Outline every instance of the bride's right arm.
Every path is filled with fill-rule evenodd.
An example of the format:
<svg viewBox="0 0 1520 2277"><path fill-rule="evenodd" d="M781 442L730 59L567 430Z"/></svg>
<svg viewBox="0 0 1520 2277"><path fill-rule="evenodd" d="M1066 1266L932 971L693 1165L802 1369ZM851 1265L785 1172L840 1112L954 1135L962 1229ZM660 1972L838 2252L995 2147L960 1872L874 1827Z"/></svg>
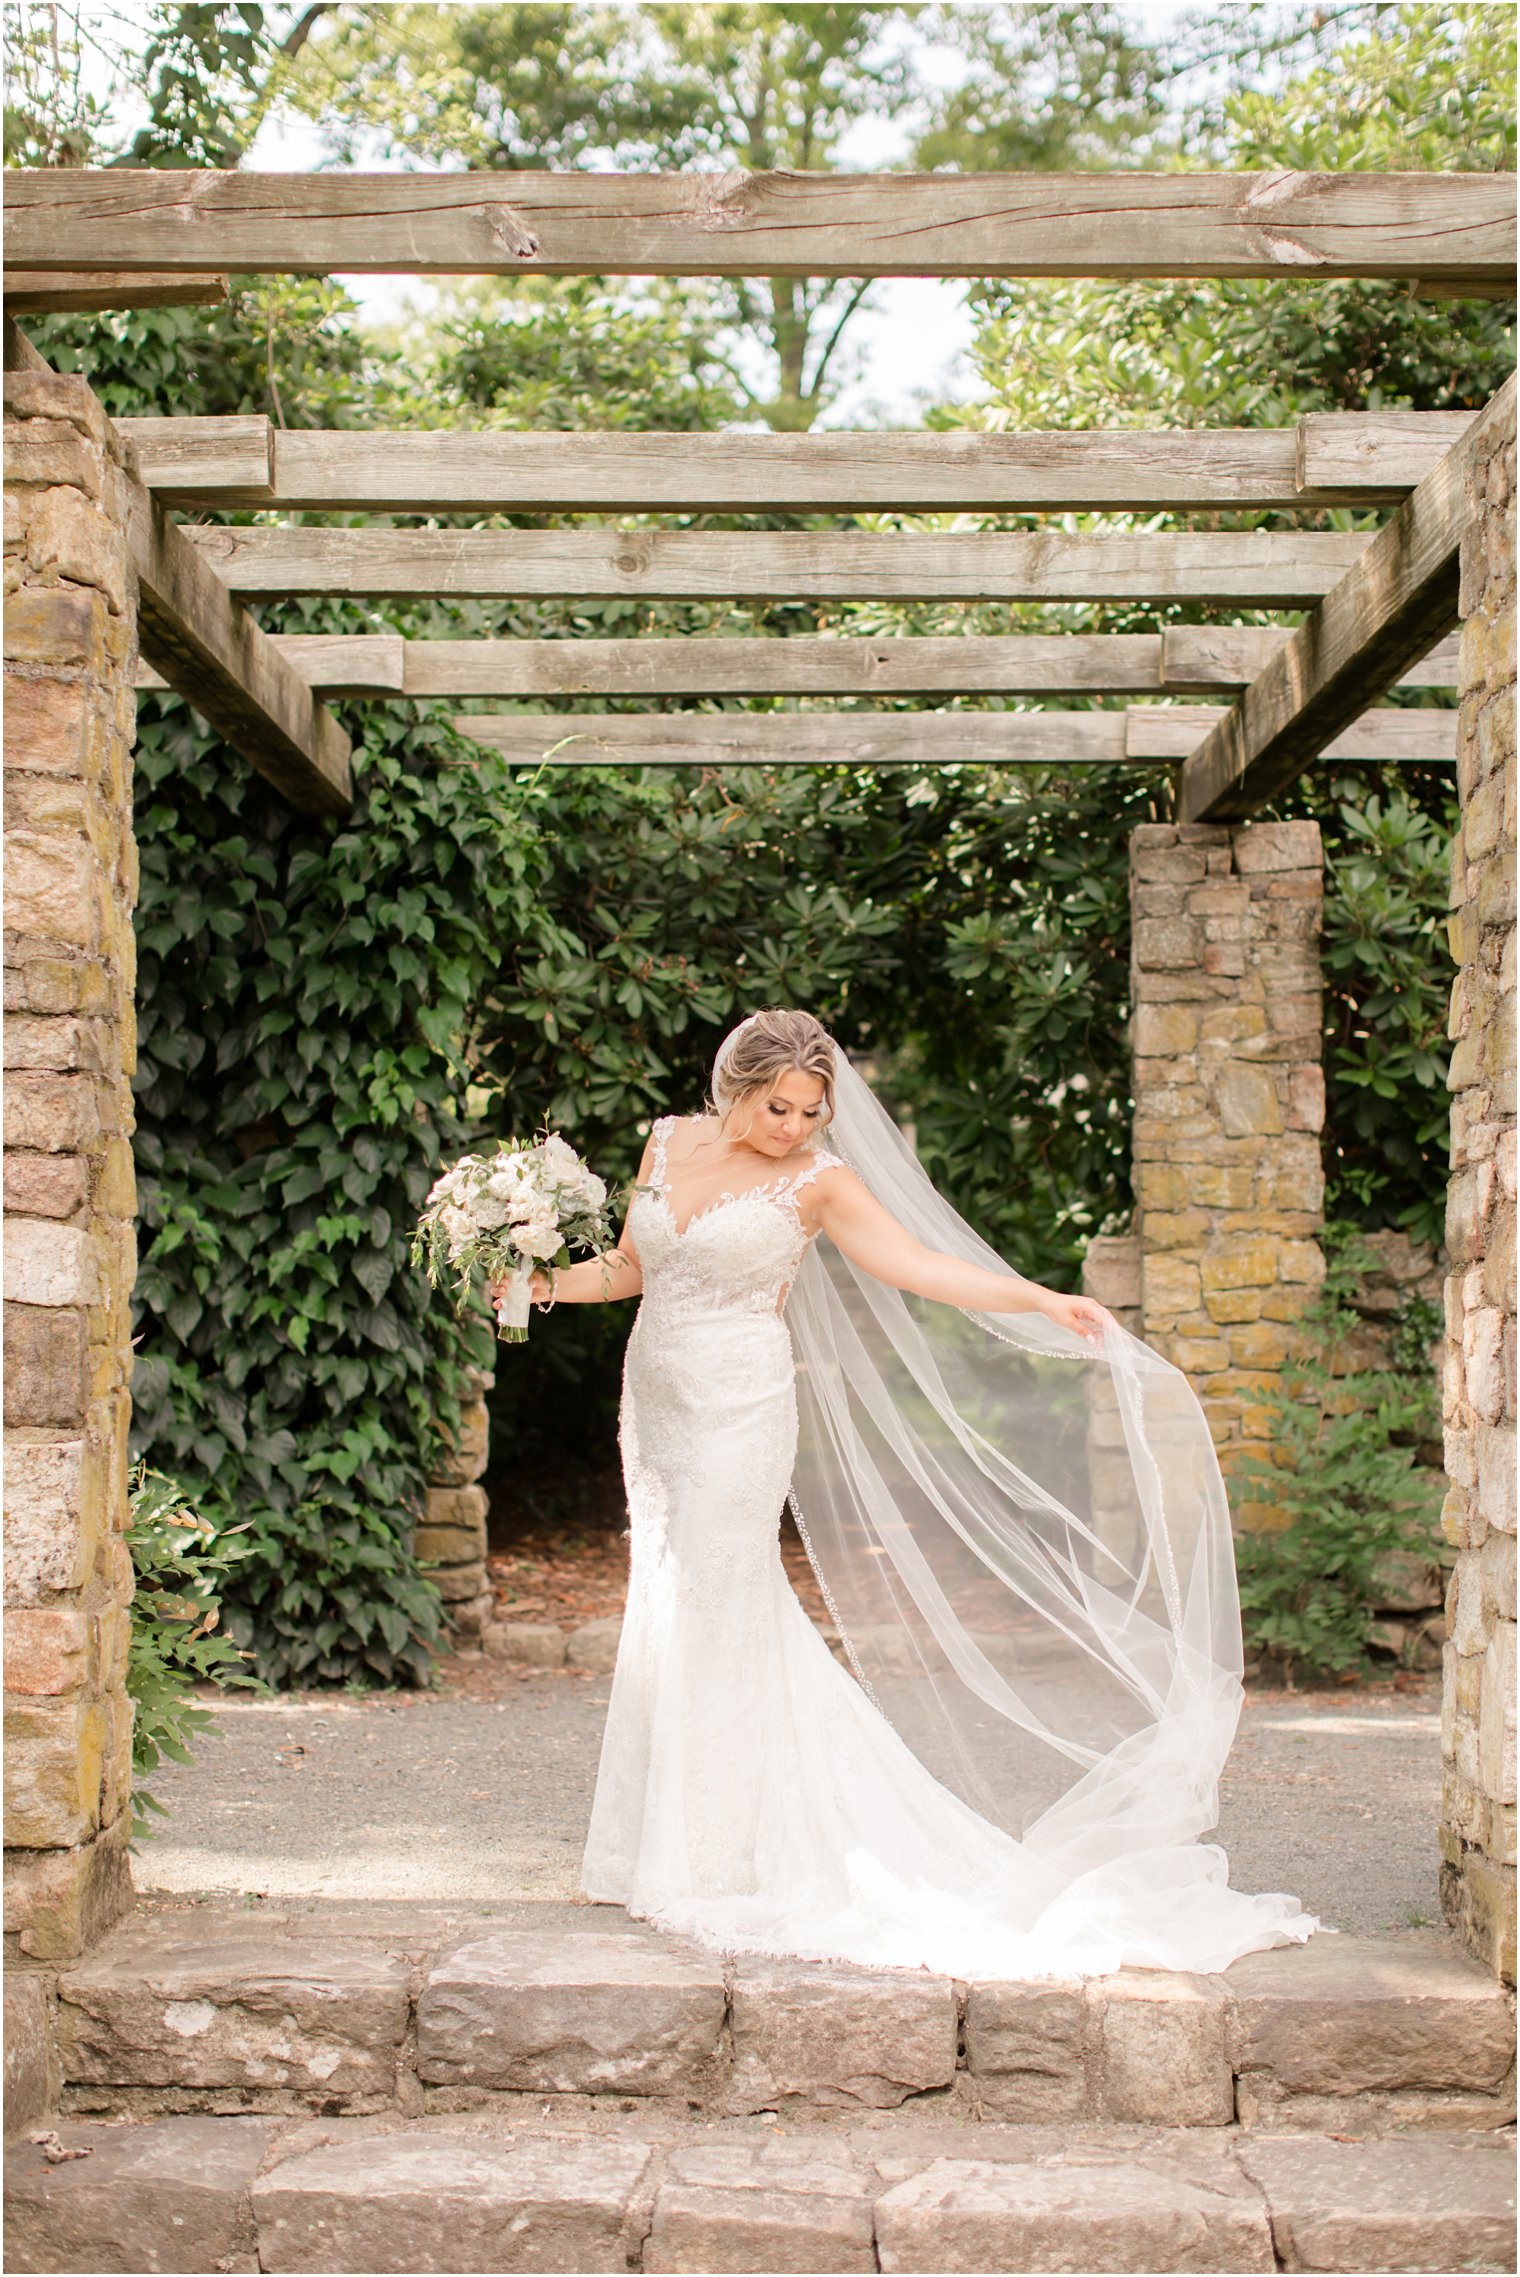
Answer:
<svg viewBox="0 0 1520 2277"><path fill-rule="evenodd" d="M584 1259L568 1267L538 1270L533 1276L530 1293L535 1303L562 1302L594 1305L640 1296L643 1286L641 1265L626 1220L617 1246L603 1256ZM653 1139L647 1143L639 1167L638 1183L646 1183L652 1163ZM493 1303L506 1284L503 1280L491 1289Z"/></svg>
<svg viewBox="0 0 1520 2277"><path fill-rule="evenodd" d="M532 1295L535 1302L602 1303L638 1296L642 1291L642 1271L625 1226L618 1247L602 1256L585 1259L567 1267L540 1270L533 1275Z"/></svg>

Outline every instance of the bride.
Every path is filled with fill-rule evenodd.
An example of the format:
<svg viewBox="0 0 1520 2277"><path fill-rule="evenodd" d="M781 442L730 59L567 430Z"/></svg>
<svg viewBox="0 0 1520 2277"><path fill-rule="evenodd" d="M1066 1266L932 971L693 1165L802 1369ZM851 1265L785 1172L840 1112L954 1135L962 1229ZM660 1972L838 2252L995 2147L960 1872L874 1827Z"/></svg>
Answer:
<svg viewBox="0 0 1520 2277"><path fill-rule="evenodd" d="M631 1526L630 1582L582 1868L583 1892L714 1949L1009 1979L1106 1974L1124 1965L1216 1972L1245 1952L1305 1939L1320 1924L1291 1896L1233 1891L1223 1850L1197 1840L1217 1819L1217 1782L1239 1718L1241 1647L1228 1509L1206 1422L1184 1378L1089 1299L1058 1294L1013 1274L939 1195L894 1123L818 1021L799 1010L763 1010L726 1036L714 1063L711 1113L654 1124L617 1251L534 1279L540 1303L641 1299L627 1350L619 1431ZM829 1608L844 1666L793 1594L779 1552L780 1513L788 1502Z"/></svg>

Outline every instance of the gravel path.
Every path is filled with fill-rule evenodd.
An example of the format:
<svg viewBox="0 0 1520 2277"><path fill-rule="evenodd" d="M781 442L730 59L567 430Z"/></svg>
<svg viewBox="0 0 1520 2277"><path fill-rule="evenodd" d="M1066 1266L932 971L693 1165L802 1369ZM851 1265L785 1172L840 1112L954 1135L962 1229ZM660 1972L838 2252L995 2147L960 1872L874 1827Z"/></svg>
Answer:
<svg viewBox="0 0 1520 2277"><path fill-rule="evenodd" d="M556 1671L517 1675L498 1662L448 1664L442 1691L357 1697L312 1693L262 1701L215 1700L217 1723L192 1766L161 1769L151 1787L173 1816L138 1852L135 1877L144 1893L257 1893L275 1899L573 1902L611 1678ZM1219 1832L1238 1888L1290 1890L1328 1921L1353 1934L1405 1934L1440 1923L1435 1866L1440 1773L1438 1693L1430 1682L1411 1689L1250 1695L1223 1785Z"/></svg>

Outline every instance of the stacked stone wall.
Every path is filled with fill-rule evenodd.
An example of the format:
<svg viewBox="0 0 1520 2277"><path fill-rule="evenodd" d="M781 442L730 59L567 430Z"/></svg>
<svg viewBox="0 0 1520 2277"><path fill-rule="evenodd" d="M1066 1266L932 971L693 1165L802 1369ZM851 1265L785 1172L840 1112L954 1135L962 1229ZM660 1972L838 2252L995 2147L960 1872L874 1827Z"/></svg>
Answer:
<svg viewBox="0 0 1520 2277"><path fill-rule="evenodd" d="M424 1519L415 1532L417 1557L429 1562L429 1576L439 1587L456 1640L468 1650L481 1647L493 1607L486 1571L488 1501L480 1480L489 1462L489 1419L485 1396L495 1377L479 1373L472 1386L473 1396L463 1409L459 1439L440 1464L428 1487Z"/></svg>
<svg viewBox="0 0 1520 2277"><path fill-rule="evenodd" d="M1323 1275L1322 1006L1318 945L1324 891L1319 827L1309 821L1239 825L1142 825L1131 838L1135 1224L1141 1333L1189 1376L1202 1401L1226 1474L1246 1450L1264 1450L1272 1425L1263 1399L1294 1347L1294 1324ZM1266 1524L1271 1505L1240 1501L1237 1523Z"/></svg>
<svg viewBox="0 0 1520 2277"><path fill-rule="evenodd" d="M131 1080L135 1054L132 912L137 880L131 804L137 618L125 533L128 496L125 450L81 379L31 371L6 376L5 587L5 1530L6 1930L25 1953L44 1961L71 1959L132 1900L127 1852L132 1712L125 1686L132 1571L126 1543L130 1346L128 1303L135 1271Z"/></svg>
<svg viewBox="0 0 1520 2277"><path fill-rule="evenodd" d="M1449 1192L1445 1415L1448 1488L1443 1524L1457 1555L1449 1586L1443 1712L1442 1904L1459 1931L1506 1977L1515 1975L1516 1666L1515 1289L1516 1194L1515 1042L1516 673L1515 442L1513 429L1474 457L1467 480L1473 520L1462 550L1458 773L1462 815L1452 854L1450 942L1458 970L1451 1001L1452 1176Z"/></svg>

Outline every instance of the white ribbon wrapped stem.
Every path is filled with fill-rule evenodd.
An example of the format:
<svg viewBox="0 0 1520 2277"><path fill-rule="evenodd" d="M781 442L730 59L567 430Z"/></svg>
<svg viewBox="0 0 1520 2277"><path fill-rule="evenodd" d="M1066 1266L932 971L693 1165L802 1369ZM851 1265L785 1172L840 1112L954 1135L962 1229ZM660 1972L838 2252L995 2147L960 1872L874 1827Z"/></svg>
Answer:
<svg viewBox="0 0 1520 2277"><path fill-rule="evenodd" d="M497 1307L496 1315L502 1340L512 1342L526 1341L531 1303L531 1287L535 1268L531 1265L520 1265L515 1268L502 1291Z"/></svg>

